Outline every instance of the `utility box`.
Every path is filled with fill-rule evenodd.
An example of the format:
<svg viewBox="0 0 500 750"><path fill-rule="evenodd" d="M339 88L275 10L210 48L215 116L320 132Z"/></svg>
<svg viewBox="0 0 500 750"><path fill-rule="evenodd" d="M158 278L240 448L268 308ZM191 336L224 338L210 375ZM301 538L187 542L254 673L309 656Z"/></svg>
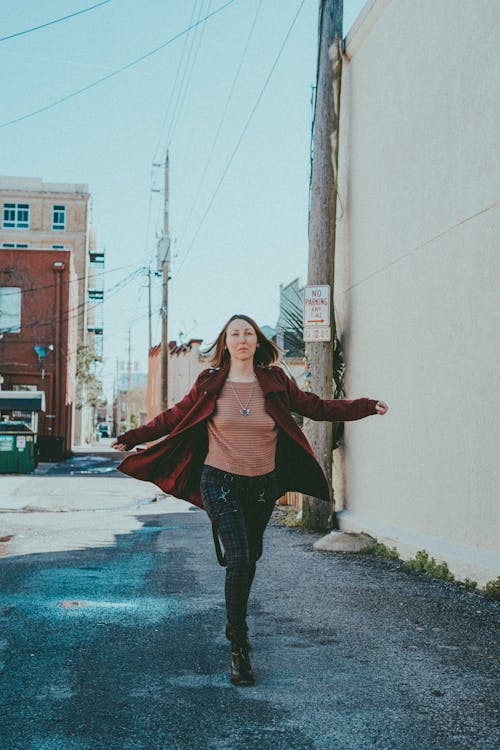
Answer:
<svg viewBox="0 0 500 750"><path fill-rule="evenodd" d="M10 421L4 421L0 423L0 473L18 473L23 474L33 472L35 467L35 434L24 422Z"/></svg>

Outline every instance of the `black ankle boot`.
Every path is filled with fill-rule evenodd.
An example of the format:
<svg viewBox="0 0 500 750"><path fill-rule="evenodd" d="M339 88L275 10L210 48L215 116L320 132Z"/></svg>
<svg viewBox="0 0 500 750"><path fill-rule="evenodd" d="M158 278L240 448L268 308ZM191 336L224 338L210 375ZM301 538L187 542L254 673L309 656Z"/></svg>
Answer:
<svg viewBox="0 0 500 750"><path fill-rule="evenodd" d="M248 628L246 623L239 629L239 633L235 633L236 639L243 644L247 651L251 651L251 644L248 637ZM233 641L233 630L230 623L226 622L225 634L228 641Z"/></svg>
<svg viewBox="0 0 500 750"><path fill-rule="evenodd" d="M232 684L243 686L252 686L255 682L255 678L252 669L247 648L240 643L231 642L231 675L230 679Z"/></svg>

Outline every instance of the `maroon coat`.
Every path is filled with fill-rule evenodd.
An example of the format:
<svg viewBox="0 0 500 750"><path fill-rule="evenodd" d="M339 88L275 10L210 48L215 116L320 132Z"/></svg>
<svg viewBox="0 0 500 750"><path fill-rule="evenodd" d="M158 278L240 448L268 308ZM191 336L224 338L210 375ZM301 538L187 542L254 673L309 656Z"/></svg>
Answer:
<svg viewBox="0 0 500 750"><path fill-rule="evenodd" d="M173 407L162 412L148 424L128 431L117 437L117 442L125 444L128 451L137 444L167 436L163 440L142 451L127 456L117 468L124 473L142 480L153 482L166 493L186 500L203 508L200 492L200 478L208 447L207 421L214 412L218 395L228 374L229 367L219 369L208 369L201 372L189 393ZM292 411L314 420L337 422L357 420L376 413L376 400L365 398L350 400L322 400L317 395L300 390L279 366L259 367L254 371L264 395L266 410L278 426L276 457L276 470L279 484L283 491L299 491L318 498L329 499L329 488L323 472L304 434L291 415Z"/></svg>

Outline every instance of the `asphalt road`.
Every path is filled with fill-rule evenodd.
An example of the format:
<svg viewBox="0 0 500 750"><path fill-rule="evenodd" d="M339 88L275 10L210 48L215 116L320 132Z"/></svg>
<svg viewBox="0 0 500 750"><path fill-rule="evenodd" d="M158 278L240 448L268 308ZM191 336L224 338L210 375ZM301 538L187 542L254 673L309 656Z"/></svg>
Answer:
<svg viewBox="0 0 500 750"><path fill-rule="evenodd" d="M224 637L223 570L216 565L209 526L204 511L144 517L142 530L119 536L114 546L66 552L7 557L0 560L0 750L192 750L199 747L220 750L496 750L500 746L497 719L499 606L451 584L427 579L390 562L363 556L321 553L310 548L316 536L274 525L268 529L263 560L259 564L249 618L257 683L249 689L229 685L229 647Z"/></svg>

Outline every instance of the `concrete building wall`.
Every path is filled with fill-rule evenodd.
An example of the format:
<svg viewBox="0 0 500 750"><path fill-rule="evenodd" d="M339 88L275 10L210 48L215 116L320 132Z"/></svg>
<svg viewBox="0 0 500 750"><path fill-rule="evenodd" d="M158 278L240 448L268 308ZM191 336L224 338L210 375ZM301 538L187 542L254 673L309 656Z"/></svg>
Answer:
<svg viewBox="0 0 500 750"><path fill-rule="evenodd" d="M500 233L499 127L500 117L498 38L500 4L494 0L472 3L467 0L370 0L346 40L346 60L342 83L338 227L335 276L335 309L338 328L346 335L347 397L372 396L389 402L389 415L346 425L346 451L334 454L336 496L344 509L338 519L345 530L364 530L393 545L407 558L420 548L447 562L457 577L469 576L481 583L499 574L500 506L498 502L498 415L500 408L498 357L500 253L497 246Z"/></svg>

